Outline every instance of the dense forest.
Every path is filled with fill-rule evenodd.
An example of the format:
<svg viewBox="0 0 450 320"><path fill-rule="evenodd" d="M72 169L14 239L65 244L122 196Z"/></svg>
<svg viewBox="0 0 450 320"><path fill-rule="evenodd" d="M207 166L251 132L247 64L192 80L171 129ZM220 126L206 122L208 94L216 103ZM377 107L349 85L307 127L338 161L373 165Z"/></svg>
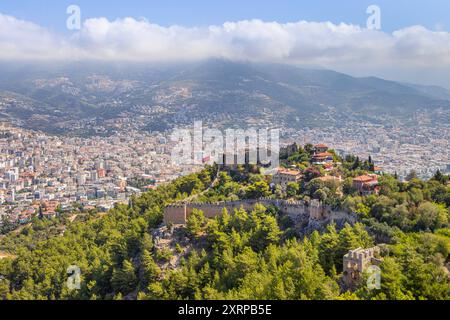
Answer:
<svg viewBox="0 0 450 320"><path fill-rule="evenodd" d="M0 241L0 251L9 255L0 261L0 299L303 299L450 299L450 284L448 271L450 242L449 216L450 196L449 177L438 172L430 181L418 180L413 171L406 182L399 182L395 175L383 174L380 178L380 193L361 197L352 186L352 178L374 170L371 159L364 161L352 156L341 159L335 155L338 166L326 174L323 168L311 165L311 146L305 146L282 160L283 166L301 169L304 177L299 183L290 183L285 190L270 185L271 177L261 174L258 166L240 166L232 170L222 170L217 166L207 166L201 172L180 178L171 183L132 198L129 205L118 205L106 214L91 211L72 222L63 215L53 220L34 219L32 224L8 233ZM331 224L322 232L315 231L307 235L300 235L291 221L279 213L276 208L257 205L250 211L223 212L222 216L207 220L200 210L189 216L187 225L174 231L170 245L163 246L154 236L158 230L169 230L172 226L161 227L165 205L194 196L197 201L219 201L267 197L302 200L316 199L335 208L358 214L359 223L341 227ZM381 269L381 289L368 290L363 282L356 290L348 291L342 286L343 257L348 251L359 247L369 248L383 242ZM81 286L79 290L70 290L67 285L68 267L77 265L81 271ZM323 181L317 178L325 175L340 176L342 180Z"/></svg>

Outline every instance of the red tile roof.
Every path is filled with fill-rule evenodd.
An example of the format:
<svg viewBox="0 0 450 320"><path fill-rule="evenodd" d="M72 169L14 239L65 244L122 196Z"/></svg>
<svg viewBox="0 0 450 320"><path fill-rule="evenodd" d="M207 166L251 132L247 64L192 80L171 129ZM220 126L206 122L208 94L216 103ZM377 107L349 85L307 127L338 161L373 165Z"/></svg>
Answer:
<svg viewBox="0 0 450 320"><path fill-rule="evenodd" d="M363 183L370 182L378 180L378 176L374 175L362 175L364 176L360 176L353 179L354 182L361 182Z"/></svg>
<svg viewBox="0 0 450 320"><path fill-rule="evenodd" d="M322 153L318 153L313 156L313 158L324 158L331 157L334 155L328 152L324 152Z"/></svg>

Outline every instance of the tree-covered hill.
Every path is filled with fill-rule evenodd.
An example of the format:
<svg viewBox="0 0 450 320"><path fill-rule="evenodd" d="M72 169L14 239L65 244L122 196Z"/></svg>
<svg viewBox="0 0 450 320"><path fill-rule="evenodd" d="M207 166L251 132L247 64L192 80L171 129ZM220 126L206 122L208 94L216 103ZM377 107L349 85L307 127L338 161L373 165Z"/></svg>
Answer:
<svg viewBox="0 0 450 320"><path fill-rule="evenodd" d="M323 174L322 169L306 164L309 160L308 148L302 148L283 165L300 167L306 177L295 186L291 184L284 190L270 188L270 178L259 174L258 167L240 167L235 170L221 172L217 183L210 188L218 167L207 167L200 173L187 176L132 199L129 205L118 205L107 214L101 216L92 212L81 221L70 222L61 220L33 224L0 240L0 251L8 252L11 256L0 260L0 299L446 299L450 299L450 285L447 266L449 261L450 233L448 222L450 188L443 181L448 177L436 176L434 180L424 181L413 178L408 182L400 182L388 174L380 178L380 195L358 196L349 183L349 179L371 169L371 164L355 158L339 159L342 163L339 169L344 181L338 185L331 185L316 179ZM276 209L258 205L250 212L240 209L210 220L205 219L201 211L195 211L189 218L186 227L177 228L170 234L170 228L161 228L164 207L168 204L197 195L197 201L212 201L268 197L305 200L315 198L331 205L357 213L361 222L340 229L331 224L321 235L318 231L301 238L290 220L280 215ZM359 247L368 248L381 242L387 243L382 249L381 288L369 291L363 283L353 292L347 291L342 282L342 258L348 251ZM79 290L70 290L67 286L67 267L76 265L81 269L81 286ZM53 232L59 223L65 226L64 232ZM159 238L154 235L163 230L170 236Z"/></svg>

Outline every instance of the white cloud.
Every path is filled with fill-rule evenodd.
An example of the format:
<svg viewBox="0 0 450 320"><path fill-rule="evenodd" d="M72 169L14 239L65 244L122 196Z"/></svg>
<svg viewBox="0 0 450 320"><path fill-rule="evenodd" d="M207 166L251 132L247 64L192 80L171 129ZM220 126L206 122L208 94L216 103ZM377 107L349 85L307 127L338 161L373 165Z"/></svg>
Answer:
<svg viewBox="0 0 450 320"><path fill-rule="evenodd" d="M50 32L46 29L27 21L19 20L10 16L0 14L0 59L5 60L43 59L52 59L56 58L60 59L65 56L73 52L74 47L63 39L58 37Z"/></svg>
<svg viewBox="0 0 450 320"><path fill-rule="evenodd" d="M139 61L162 61L195 60L216 57L243 60L281 62L320 66L341 70L349 69L368 70L376 70L397 68L401 69L450 68L450 33L442 31L432 31L420 26L414 26L396 31L391 34L342 23L337 25L329 22L309 22L303 21L292 23L265 22L258 20L231 22L209 27L190 27L176 26L164 27L142 20L127 18L110 21L104 18L89 19L85 21L80 31L64 36L55 34L35 24L9 16L0 14L0 60L36 60L78 60L89 59Z"/></svg>

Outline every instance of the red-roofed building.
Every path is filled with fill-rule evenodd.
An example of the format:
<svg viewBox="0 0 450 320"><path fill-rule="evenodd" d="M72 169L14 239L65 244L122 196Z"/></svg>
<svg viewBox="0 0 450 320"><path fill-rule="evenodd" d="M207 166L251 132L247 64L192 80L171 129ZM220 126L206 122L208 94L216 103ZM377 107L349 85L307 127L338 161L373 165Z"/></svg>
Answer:
<svg viewBox="0 0 450 320"><path fill-rule="evenodd" d="M101 168L97 170L98 178L105 178L106 176L106 170L102 168Z"/></svg>
<svg viewBox="0 0 450 320"><path fill-rule="evenodd" d="M327 145L323 144L318 144L314 146L314 154L312 158L312 163L316 165L323 165L328 164L333 162L333 154L332 154L327 150L329 149Z"/></svg>
<svg viewBox="0 0 450 320"><path fill-rule="evenodd" d="M40 210L41 218L45 218L50 219L54 218L58 215L57 210L57 209L60 204L58 201L45 201L41 203L41 208Z"/></svg>
<svg viewBox="0 0 450 320"><path fill-rule="evenodd" d="M353 179L353 188L354 188L362 195L369 195L374 193L378 194L379 189L378 184L378 176L375 174L367 174L369 175L365 175L357 177Z"/></svg>
<svg viewBox="0 0 450 320"><path fill-rule="evenodd" d="M312 158L312 163L318 165L322 165L333 162L333 154L332 154L328 152L324 152L320 153L316 153Z"/></svg>
<svg viewBox="0 0 450 320"><path fill-rule="evenodd" d="M327 152L329 148L328 147L327 145L323 144L318 144L314 146L315 153L323 153Z"/></svg>
<svg viewBox="0 0 450 320"><path fill-rule="evenodd" d="M18 218L18 222L21 224L26 224L30 222L32 218L35 213L35 209L32 207L31 207L27 209L22 211L20 214Z"/></svg>
<svg viewBox="0 0 450 320"><path fill-rule="evenodd" d="M56 211L49 210L51 211L44 211L40 214L42 214L42 218L47 219L52 219L56 217L57 215Z"/></svg>
<svg viewBox="0 0 450 320"><path fill-rule="evenodd" d="M378 175L382 175L383 173L383 169L379 166L374 166L374 173Z"/></svg>

